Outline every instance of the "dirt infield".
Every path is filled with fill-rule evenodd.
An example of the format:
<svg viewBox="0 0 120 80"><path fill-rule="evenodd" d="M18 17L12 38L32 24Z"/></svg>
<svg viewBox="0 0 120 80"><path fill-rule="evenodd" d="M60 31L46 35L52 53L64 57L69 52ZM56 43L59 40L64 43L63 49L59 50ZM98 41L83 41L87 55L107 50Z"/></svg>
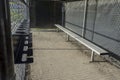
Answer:
<svg viewBox="0 0 120 80"><path fill-rule="evenodd" d="M31 80L120 80L120 69L119 69L105 61L97 56L96 55L96 60L101 60L103 61L99 62L90 63L90 50L85 47L82 45L77 43L76 41L72 40L69 42L66 41L66 35L62 32L48 31L33 30L32 32L33 34L33 46L34 54L33 52L34 62L30 66L31 73L30 74Z"/></svg>

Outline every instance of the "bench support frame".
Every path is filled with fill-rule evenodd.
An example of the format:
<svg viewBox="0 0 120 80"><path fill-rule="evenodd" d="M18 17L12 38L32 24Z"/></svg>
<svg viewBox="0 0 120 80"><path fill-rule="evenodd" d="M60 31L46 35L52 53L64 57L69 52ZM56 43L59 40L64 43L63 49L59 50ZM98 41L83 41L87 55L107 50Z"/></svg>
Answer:
<svg viewBox="0 0 120 80"><path fill-rule="evenodd" d="M70 41L70 37L71 36L67 35L67 41Z"/></svg>
<svg viewBox="0 0 120 80"><path fill-rule="evenodd" d="M90 62L94 62L95 60L94 61L95 53L99 55L109 55L109 52L101 48L90 42L83 38L82 38L76 34L68 30L60 25L56 24L55 25L56 27L63 31L67 34L67 41L70 41L70 37L74 38L76 40L85 46L92 50L91 57L91 58Z"/></svg>
<svg viewBox="0 0 120 80"><path fill-rule="evenodd" d="M92 51L91 56L91 62L94 62L94 59L95 53L96 52Z"/></svg>

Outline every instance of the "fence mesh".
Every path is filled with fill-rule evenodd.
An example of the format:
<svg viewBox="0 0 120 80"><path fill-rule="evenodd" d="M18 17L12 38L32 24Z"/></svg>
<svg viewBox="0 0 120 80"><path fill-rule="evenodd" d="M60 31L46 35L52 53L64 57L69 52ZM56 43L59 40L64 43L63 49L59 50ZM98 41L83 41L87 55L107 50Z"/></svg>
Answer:
<svg viewBox="0 0 120 80"><path fill-rule="evenodd" d="M24 47L23 41L24 43L24 37L27 37L23 35L23 36L16 35L19 31L24 34L24 31L27 33L26 27L28 27L29 30L28 24L26 23L29 23L28 13L28 9L29 9L26 5L19 0L9 0L10 11L11 23L11 30L13 42L14 56L15 70L16 76L16 80L25 80L25 73L26 65L19 61L22 60L23 50L23 45Z"/></svg>
<svg viewBox="0 0 120 80"><path fill-rule="evenodd" d="M25 18L26 20L27 9L25 4L24 4L19 0L9 0L10 9L11 21L11 28L13 35L17 27L19 27L21 23L22 23Z"/></svg>
<svg viewBox="0 0 120 80"><path fill-rule="evenodd" d="M90 40L90 41L95 43L96 44L109 51L120 56L120 0L88 0L88 4L87 15L86 24L85 35L85 39ZM67 28L80 35L82 35L82 30L84 11L85 1L77 1L73 2L70 2L66 3L65 8L66 6L66 28Z"/></svg>
<svg viewBox="0 0 120 80"><path fill-rule="evenodd" d="M82 34L82 26L83 22L84 8L84 1L74 1L76 2L71 2L67 3L65 7L66 7L66 22L65 23L67 28L71 30L80 35Z"/></svg>

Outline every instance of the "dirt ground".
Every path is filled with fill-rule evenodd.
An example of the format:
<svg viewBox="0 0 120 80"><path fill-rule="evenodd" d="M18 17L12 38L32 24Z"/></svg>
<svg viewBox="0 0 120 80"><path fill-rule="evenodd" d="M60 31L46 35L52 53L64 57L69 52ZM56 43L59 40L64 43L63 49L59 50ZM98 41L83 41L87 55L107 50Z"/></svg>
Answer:
<svg viewBox="0 0 120 80"><path fill-rule="evenodd" d="M30 65L30 80L120 80L120 69L119 69L105 61L90 63L90 53L91 51L82 45L77 43L77 42L72 39L71 41L67 42L66 39L66 34L62 32L56 32L53 30L32 30L33 36L33 46L34 54L33 52L34 61L35 62ZM97 56L96 55L96 60L104 60Z"/></svg>

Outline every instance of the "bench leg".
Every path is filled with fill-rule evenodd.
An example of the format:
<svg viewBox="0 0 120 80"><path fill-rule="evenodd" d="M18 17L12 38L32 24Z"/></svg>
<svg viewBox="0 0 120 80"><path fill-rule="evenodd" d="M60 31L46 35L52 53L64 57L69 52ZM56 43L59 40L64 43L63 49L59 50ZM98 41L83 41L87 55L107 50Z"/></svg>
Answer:
<svg viewBox="0 0 120 80"><path fill-rule="evenodd" d="M94 51L92 51L91 58L91 62L94 62Z"/></svg>
<svg viewBox="0 0 120 80"><path fill-rule="evenodd" d="M59 32L59 28L57 28L57 32Z"/></svg>
<svg viewBox="0 0 120 80"><path fill-rule="evenodd" d="M67 35L67 41L70 41L70 37L71 36Z"/></svg>

